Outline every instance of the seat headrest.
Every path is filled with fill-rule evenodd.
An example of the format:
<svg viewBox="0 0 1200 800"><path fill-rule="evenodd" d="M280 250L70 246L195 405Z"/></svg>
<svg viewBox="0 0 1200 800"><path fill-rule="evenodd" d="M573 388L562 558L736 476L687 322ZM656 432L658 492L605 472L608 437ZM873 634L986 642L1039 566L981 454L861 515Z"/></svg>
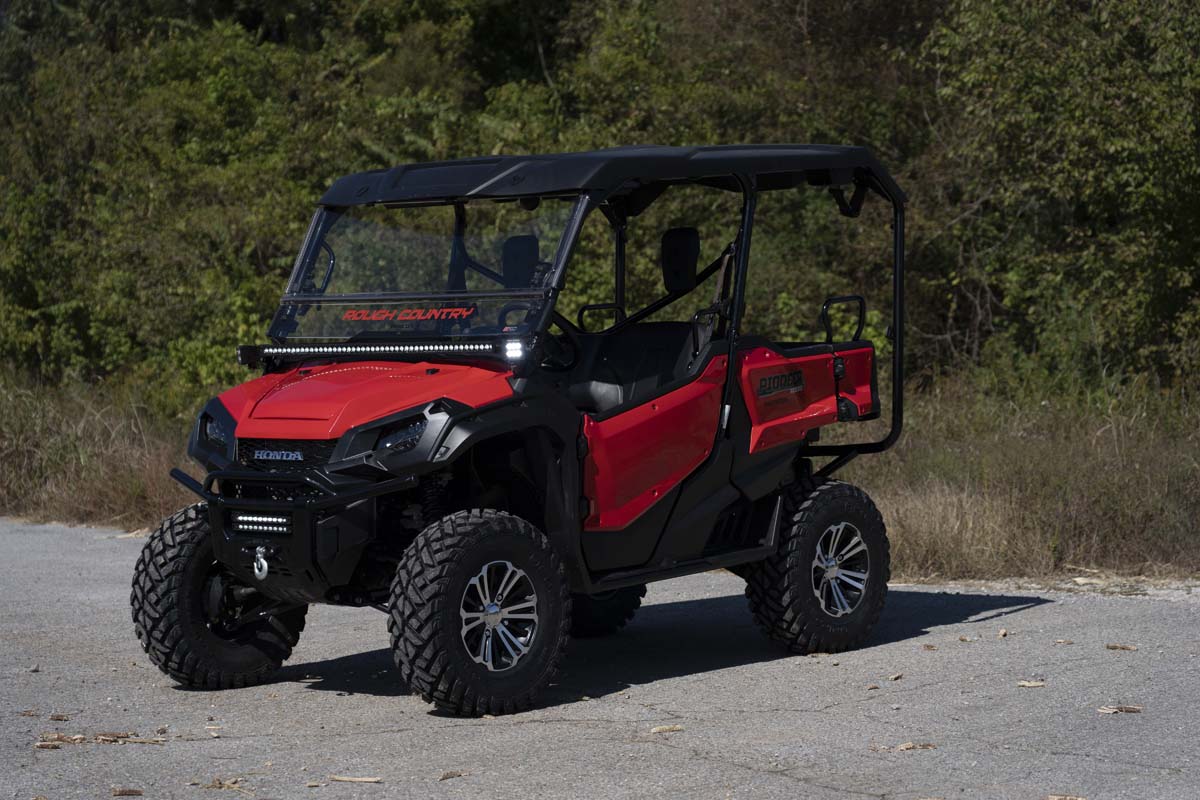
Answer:
<svg viewBox="0 0 1200 800"><path fill-rule="evenodd" d="M664 286L669 294L682 294L690 291L696 287L697 268L700 252L700 237L697 229L693 227L670 228L663 234L661 242L661 262Z"/></svg>
<svg viewBox="0 0 1200 800"><path fill-rule="evenodd" d="M507 238L502 246L501 257L501 270L506 288L528 288L531 283L534 269L539 261L539 241L536 235L519 235Z"/></svg>

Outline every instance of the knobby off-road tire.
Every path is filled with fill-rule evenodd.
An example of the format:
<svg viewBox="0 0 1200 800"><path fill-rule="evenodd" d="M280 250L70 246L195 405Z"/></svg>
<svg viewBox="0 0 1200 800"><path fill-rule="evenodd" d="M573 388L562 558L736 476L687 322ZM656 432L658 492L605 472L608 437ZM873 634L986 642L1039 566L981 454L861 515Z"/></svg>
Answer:
<svg viewBox="0 0 1200 800"><path fill-rule="evenodd" d="M613 634L626 625L633 617L646 593L645 584L621 588L595 595L572 594L572 615L571 634L575 637L595 637Z"/></svg>
<svg viewBox="0 0 1200 800"><path fill-rule="evenodd" d="M769 637L796 653L839 652L863 644L882 613L890 574L890 552L884 522L870 498L862 490L840 481L824 480L808 490L797 484L783 490L784 512L777 554L745 568L746 594L754 619ZM853 536L858 536L866 548L842 562L856 575L866 571L864 585L863 591L857 593L844 582L848 576L832 581L839 585L840 600L827 585L829 571L820 569L818 558L854 551Z"/></svg>
<svg viewBox="0 0 1200 800"><path fill-rule="evenodd" d="M305 625L306 605L247 624L234 631L225 631L219 626L210 627L211 618L206 609L206 596L214 575L222 571L214 559L206 504L195 504L166 519L146 543L135 566L131 596L132 616L136 633L151 661L170 678L188 687L202 689L228 689L258 684L272 675L290 655Z"/></svg>
<svg viewBox="0 0 1200 800"><path fill-rule="evenodd" d="M428 702L449 713L464 716L511 713L532 707L537 693L553 680L569 639L571 600L563 564L547 537L528 521L497 510L477 509L452 514L425 528L405 551L391 588L389 629L395 662L408 685ZM522 574L497 606L506 609L484 620L482 594L501 594L511 568ZM527 649L514 661L505 647L516 639L498 630L506 624ZM536 627L530 635L530 619L496 621L496 615L517 609L523 618L536 613ZM495 637L494 652L481 646L483 632ZM478 661L486 652L493 661Z"/></svg>

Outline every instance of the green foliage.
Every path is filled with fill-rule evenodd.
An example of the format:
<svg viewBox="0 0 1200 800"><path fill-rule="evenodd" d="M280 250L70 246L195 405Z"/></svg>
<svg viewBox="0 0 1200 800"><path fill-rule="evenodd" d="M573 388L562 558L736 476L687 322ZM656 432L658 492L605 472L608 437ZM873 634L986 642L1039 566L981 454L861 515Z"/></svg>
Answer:
<svg viewBox="0 0 1200 800"><path fill-rule="evenodd" d="M926 58L941 77L938 97L951 143L942 155L956 165L958 174L945 189L959 196L961 220L945 239L960 251L957 279L982 281L1003 314L1002 326L1024 351L1040 351L1062 369L1151 369L1165 375L1195 362L1193 342L1200 331L1200 261L1195 220L1200 209L1200 137L1197 130L1200 66L1195 49L1200 23L1192 3L961 3L926 42Z"/></svg>
<svg viewBox="0 0 1200 800"><path fill-rule="evenodd" d="M488 153L579 149L635 143L694 144L748 141L829 141L867 144L910 192L910 366L934 372L970 363L1023 364L1094 387L1102 376L1144 373L1165 382L1200 366L1200 190L1198 14L1185 2L1074 3L859 0L812 9L782 0L531 2L520 0L319 0L293 5L272 0L77 2L15 0L0 11L0 272L0 361L47 381L103 378L136 386L157 412L189 413L207 390L245 377L232 361L233 345L261 339L318 195L338 174L406 162ZM825 194L811 190L765 199L755 235L749 305L757 324L785 336L810 337L823 296L863 290L872 298L871 335L886 327L888 219L878 202L856 221L839 218ZM587 229L570 282L567 310L612 297L603 230ZM666 216L707 207L698 199L662 209ZM649 244L635 254L653 260Z"/></svg>

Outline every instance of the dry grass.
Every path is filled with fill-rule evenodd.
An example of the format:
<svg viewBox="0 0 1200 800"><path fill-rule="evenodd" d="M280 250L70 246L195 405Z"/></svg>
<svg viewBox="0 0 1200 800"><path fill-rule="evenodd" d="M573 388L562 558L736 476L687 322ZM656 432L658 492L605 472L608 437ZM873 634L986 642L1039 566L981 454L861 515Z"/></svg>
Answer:
<svg viewBox="0 0 1200 800"><path fill-rule="evenodd" d="M0 514L16 514L42 520L104 524L134 529L155 524L165 515L189 502L189 495L167 476L168 471L185 460L186 429L149 420L144 409L133 401L102 396L95 387L79 385L55 389L37 386L18 386L0 383Z"/></svg>
<svg viewBox="0 0 1200 800"><path fill-rule="evenodd" d="M1048 574L1076 565L1129 575L1188 575L1200 572L1200 552L1196 540L1200 501L1200 412L1181 392L1161 393L1133 386L1096 396L1043 396L1027 392L1021 403L979 390L963 378L912 398L903 439L895 452L855 462L844 477L864 486L880 504L894 541L895 573L908 578L989 577Z"/></svg>
<svg viewBox="0 0 1200 800"><path fill-rule="evenodd" d="M1046 575L1074 565L1129 575L1194 575L1200 573L1200 551L1195 537L1200 509L1200 409L1181 392L1165 394L1134 386L1092 395L1047 387L997 390L961 377L910 396L904 437L895 451L853 462L841 476L864 487L881 507L893 538L894 574L903 579L918 579ZM192 499L166 475L171 467L185 462L186 422L167 424L150 421L137 403L80 386L56 389L0 385L0 512L53 520L116 525L132 529L152 524Z"/></svg>

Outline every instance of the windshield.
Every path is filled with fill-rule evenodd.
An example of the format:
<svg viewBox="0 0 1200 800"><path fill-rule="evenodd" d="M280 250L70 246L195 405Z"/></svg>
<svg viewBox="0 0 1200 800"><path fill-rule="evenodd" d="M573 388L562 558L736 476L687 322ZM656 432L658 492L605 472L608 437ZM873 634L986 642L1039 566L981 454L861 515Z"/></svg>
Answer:
<svg viewBox="0 0 1200 800"><path fill-rule="evenodd" d="M379 340L525 334L541 319L553 281L553 263L578 198L493 201L388 208L380 206L324 207L317 212L269 335L276 340Z"/></svg>

